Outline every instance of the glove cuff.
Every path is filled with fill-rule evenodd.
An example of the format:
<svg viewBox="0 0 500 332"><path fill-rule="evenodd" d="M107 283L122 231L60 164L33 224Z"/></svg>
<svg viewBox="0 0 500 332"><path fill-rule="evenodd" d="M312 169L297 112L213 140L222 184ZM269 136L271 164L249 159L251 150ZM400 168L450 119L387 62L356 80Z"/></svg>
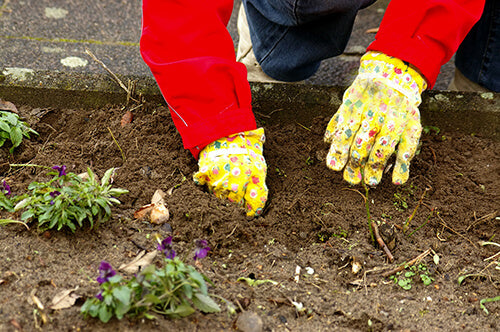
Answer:
<svg viewBox="0 0 500 332"><path fill-rule="evenodd" d="M427 84L423 76L408 63L394 57L392 57L382 53L371 51L365 54L361 59L361 63L359 71L358 77L363 78L379 79L404 95L418 106L421 102L421 93L427 88Z"/></svg>
<svg viewBox="0 0 500 332"><path fill-rule="evenodd" d="M265 141L264 128L256 128L258 129L233 134L219 139L209 144L201 151L199 160L206 159L213 159L220 156L243 154L248 154L252 156L260 155L261 156L263 152L263 145Z"/></svg>

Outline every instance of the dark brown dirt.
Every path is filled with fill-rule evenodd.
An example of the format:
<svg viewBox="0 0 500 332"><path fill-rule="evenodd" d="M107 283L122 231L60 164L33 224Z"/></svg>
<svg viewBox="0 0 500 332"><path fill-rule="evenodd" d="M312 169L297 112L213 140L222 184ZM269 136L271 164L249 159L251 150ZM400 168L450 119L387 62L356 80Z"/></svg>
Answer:
<svg viewBox="0 0 500 332"><path fill-rule="evenodd" d="M102 259L116 267L128 262L144 248L155 250L152 233L167 234L168 227L132 219L134 211L150 201L155 190L176 187L165 199L172 216L169 221L178 251L197 238L207 239L212 248L201 269L215 284L211 291L261 316L265 331L386 330L410 331L463 330L497 331L500 327L500 302L487 303L488 315L480 308L480 299L499 296L500 271L486 259L498 252L498 247L479 245L480 241L500 242L499 204L500 200L500 144L480 137L451 132L424 135L420 152L412 165L409 183L400 187L392 186L388 173L381 184L368 192L372 218L400 227L416 207L424 192L428 190L405 235L396 227L397 245L393 251L396 261L389 265L383 251L370 242L362 187L350 187L342 179L342 175L328 170L323 161L327 148L321 140L328 118L318 118L310 128L291 123L273 124L264 117L267 137L265 156L269 166L267 183L270 189L270 203L263 217L248 221L240 208L216 198L193 183L192 176L197 169L196 161L185 151L166 108L152 105L135 112L134 122L121 128L120 120L125 111L118 105L90 111L74 109L33 110L27 107L18 107L41 136L24 142L11 157L4 146L0 151L0 180L7 178L15 194L23 194L31 181L44 179L44 172L34 167L10 168L8 164L67 165L69 171L80 173L89 167L100 176L107 168L118 167L113 186L128 189L130 193L120 197L122 204L114 207L112 220L95 229L80 229L74 234L68 231L39 233L34 224L28 232L22 225L3 225L0 234L0 331L35 331L40 324L43 331L96 331L103 330L134 331L153 330L206 331L235 329L237 316L230 316L225 310L218 314L196 314L180 320L159 319L151 321L124 318L104 324L95 319L84 319L79 312L84 300L98 293L97 268ZM435 281L428 287L416 278L410 290L404 290L379 273L412 259L428 249L434 251L423 260ZM53 298L59 291L76 287L80 299L72 308L56 311L48 309ZM279 285L268 284L252 287L236 280L240 277L275 280ZM460 286L458 276L479 272L485 277L468 279ZM409 237L409 233L425 222L433 207L435 211L426 225ZM34 293L46 307L42 311L30 299ZM353 262L361 262L362 270L355 275L352 269ZM298 312L291 301L303 304L305 312ZM301 267L299 282L294 280L297 265ZM49 320L43 325L40 310ZM438 265L433 260L434 253L440 257ZM127 157L123 162L118 145ZM306 268L311 268L315 271L309 275Z"/></svg>

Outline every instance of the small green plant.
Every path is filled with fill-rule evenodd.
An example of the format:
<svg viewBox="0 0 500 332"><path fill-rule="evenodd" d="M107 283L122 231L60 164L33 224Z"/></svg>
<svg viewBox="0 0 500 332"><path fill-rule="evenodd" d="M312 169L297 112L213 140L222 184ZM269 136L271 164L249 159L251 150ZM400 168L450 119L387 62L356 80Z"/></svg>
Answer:
<svg viewBox="0 0 500 332"><path fill-rule="evenodd" d="M433 132L437 135L440 133L440 128L436 126L424 126L422 132L427 135Z"/></svg>
<svg viewBox="0 0 500 332"><path fill-rule="evenodd" d="M102 261L99 268L100 274L96 281L100 284L100 291L95 297L87 299L81 308L81 313L85 316L97 317L103 322L107 322L114 316L119 319L127 315L155 319L154 313L173 318L178 318L190 315L197 309L205 313L220 312L220 308L209 293L207 283L212 284L210 280L192 266L184 263L177 257L172 245L172 237L169 237L158 243L157 249L164 254L163 267L158 268L155 264L151 264L130 279L126 279L116 273L108 262ZM197 240L194 256L195 260L204 258L210 249L205 240ZM231 312L234 312L234 307L226 301Z"/></svg>
<svg viewBox="0 0 500 332"><path fill-rule="evenodd" d="M14 208L15 211L25 210L21 215L21 220L26 222L37 221L40 230L55 229L60 230L66 226L74 232L77 226L83 227L84 221L88 221L92 229L95 225L107 221L111 216L111 205L120 203L117 197L128 192L128 190L116 188L112 188L111 179L115 169L112 168L106 171L100 182L88 167L87 171L88 177L85 179L71 172L66 173L66 166L54 166L46 175L52 175L52 179L46 182L32 182L28 187L29 193L13 198L18 202Z"/></svg>
<svg viewBox="0 0 500 332"><path fill-rule="evenodd" d="M402 210L406 210L408 207L408 205L406 201L406 197L405 197L400 193L394 193L393 198L394 196L394 198L393 202L395 207L400 211Z"/></svg>
<svg viewBox="0 0 500 332"><path fill-rule="evenodd" d="M0 185L0 209L3 209L9 212L13 212L13 208L14 208L12 200L8 197L12 195L11 193L11 189L10 187L4 179Z"/></svg>
<svg viewBox="0 0 500 332"><path fill-rule="evenodd" d="M0 148L9 140L12 145L9 151L12 154L15 148L21 144L23 137L30 138L30 134L39 135L36 131L30 128L27 123L20 120L18 114L6 111L0 111Z"/></svg>
<svg viewBox="0 0 500 332"><path fill-rule="evenodd" d="M435 280L429 274L428 267L423 263L421 263L417 266L413 265L408 267L404 270L399 272L394 275L390 276L390 279L399 286L405 290L410 290L414 282L415 276L418 276L424 285L427 286L431 284Z"/></svg>

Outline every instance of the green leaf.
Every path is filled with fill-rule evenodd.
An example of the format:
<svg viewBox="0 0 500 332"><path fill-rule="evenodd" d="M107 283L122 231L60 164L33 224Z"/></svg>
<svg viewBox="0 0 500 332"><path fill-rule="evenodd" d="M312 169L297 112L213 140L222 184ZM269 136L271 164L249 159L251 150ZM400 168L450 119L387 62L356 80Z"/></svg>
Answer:
<svg viewBox="0 0 500 332"><path fill-rule="evenodd" d="M18 121L19 117L17 114L10 112L5 112L4 115L5 120L8 122L13 126L17 126L18 125Z"/></svg>
<svg viewBox="0 0 500 332"><path fill-rule="evenodd" d="M5 122L0 119L0 130L1 130L7 133L10 133L10 126Z"/></svg>
<svg viewBox="0 0 500 332"><path fill-rule="evenodd" d="M10 132L10 139L14 148L20 145L22 141L22 137L23 137L21 129L17 127L14 127Z"/></svg>
<svg viewBox="0 0 500 332"><path fill-rule="evenodd" d="M193 300L194 305L200 310L205 313L209 313L220 312L220 309L221 310L219 306L210 296L199 293L195 293L192 300Z"/></svg>
<svg viewBox="0 0 500 332"><path fill-rule="evenodd" d="M161 301L158 297L151 293L144 295L143 299L146 304L157 304L161 303Z"/></svg>
<svg viewBox="0 0 500 332"><path fill-rule="evenodd" d="M112 292L113 296L119 300L122 303L127 306L129 307L132 290L127 287L126 287L120 286L122 287L117 287L112 290Z"/></svg>
<svg viewBox="0 0 500 332"><path fill-rule="evenodd" d="M169 312L175 315L173 316L177 315L181 317L185 317L190 315L196 311L187 303L182 303L182 304L176 307L174 311Z"/></svg>
<svg viewBox="0 0 500 332"><path fill-rule="evenodd" d="M101 306L99 309L99 318L102 322L107 323L112 317L112 313L110 309L106 306L105 305L101 305Z"/></svg>
<svg viewBox="0 0 500 332"><path fill-rule="evenodd" d="M196 282L199 286L201 293L206 294L207 294L208 290L205 280L202 274L194 270L192 271L191 271L189 275L191 279L195 280Z"/></svg>
<svg viewBox="0 0 500 332"><path fill-rule="evenodd" d="M108 185L109 181L115 170L115 168L111 168L107 170L103 176L103 177L101 181L101 186L104 186Z"/></svg>
<svg viewBox="0 0 500 332"><path fill-rule="evenodd" d="M123 302L118 302L115 307L115 314L118 319L122 319L126 313L130 310L130 305L122 303Z"/></svg>
<svg viewBox="0 0 500 332"><path fill-rule="evenodd" d="M28 210L22 213L21 218L21 220L26 221L34 216L34 211L30 209L31 210Z"/></svg>

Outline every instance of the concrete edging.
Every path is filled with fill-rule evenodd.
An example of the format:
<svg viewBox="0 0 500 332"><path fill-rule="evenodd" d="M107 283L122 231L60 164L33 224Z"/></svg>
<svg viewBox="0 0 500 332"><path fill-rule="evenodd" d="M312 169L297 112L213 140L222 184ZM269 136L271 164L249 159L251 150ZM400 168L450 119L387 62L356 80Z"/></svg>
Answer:
<svg viewBox="0 0 500 332"><path fill-rule="evenodd" d="M42 71L14 68L0 68L0 98L10 101L18 105L27 105L32 107L77 108L87 109L113 104L122 104L126 102L127 94L108 74L88 74ZM435 126L445 131L458 131L468 134L474 134L500 141L500 93L486 93L439 91L425 91L420 109L423 124ZM256 111L265 115L268 122L293 120L306 125L316 116L332 116L341 103L345 87L276 83L251 83L253 102ZM153 76L125 76L117 75L125 85L130 81L135 83L135 92L143 95L148 102L165 103Z"/></svg>

